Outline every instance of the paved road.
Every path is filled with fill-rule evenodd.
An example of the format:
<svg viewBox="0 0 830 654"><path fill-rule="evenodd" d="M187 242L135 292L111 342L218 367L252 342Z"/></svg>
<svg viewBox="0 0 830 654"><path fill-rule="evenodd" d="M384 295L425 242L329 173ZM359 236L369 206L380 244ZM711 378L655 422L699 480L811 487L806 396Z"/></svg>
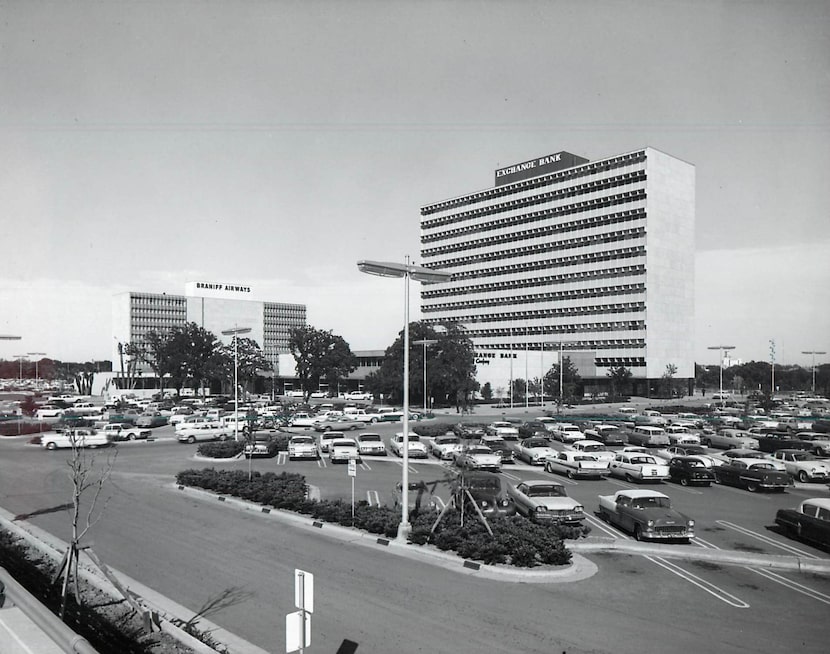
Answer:
<svg viewBox="0 0 830 654"><path fill-rule="evenodd" d="M96 551L109 564L193 610L225 591L239 589L241 600L210 618L269 651L282 651L284 615L293 610L293 569L299 567L316 573L317 591L313 651L334 651L344 637L359 643L361 652L656 652L709 649L719 652L785 652L797 643L800 652L826 651L825 619L830 602L830 581L823 579L776 573L777 579L753 570L623 556L592 556L602 569L594 578L574 584L505 584L457 574L393 555L300 532L257 514L242 513L224 505L198 500L169 488L175 471L204 465L189 458L195 448L170 442L120 445L112 497L104 520L92 530ZM0 505L17 514L62 505L69 499L64 453L47 453L14 440L0 442ZM34 523L65 539L69 530L65 511L32 517ZM357 479L397 479L399 463L379 462ZM322 479L333 471L302 463ZM437 470L436 466L415 465L420 474ZM273 460L254 462L259 467L279 465ZM338 467L333 474L342 476L345 488L345 471ZM596 486L583 491L595 495Z"/></svg>

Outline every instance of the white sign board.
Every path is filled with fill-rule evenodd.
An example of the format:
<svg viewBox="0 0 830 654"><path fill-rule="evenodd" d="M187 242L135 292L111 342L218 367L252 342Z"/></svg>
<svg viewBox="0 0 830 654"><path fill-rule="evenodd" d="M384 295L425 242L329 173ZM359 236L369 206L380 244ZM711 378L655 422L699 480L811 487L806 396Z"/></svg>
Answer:
<svg viewBox="0 0 830 654"><path fill-rule="evenodd" d="M298 611L286 615L286 653L294 652L311 645L311 614L303 611ZM303 622L306 622L303 629ZM302 617L305 616L305 621Z"/></svg>
<svg viewBox="0 0 830 654"><path fill-rule="evenodd" d="M295 604L296 608L304 610L309 613L313 613L314 607L314 579L313 574L303 571L299 569L295 569Z"/></svg>
<svg viewBox="0 0 830 654"><path fill-rule="evenodd" d="M356 477L356 462L353 458L348 461L348 475L351 477Z"/></svg>

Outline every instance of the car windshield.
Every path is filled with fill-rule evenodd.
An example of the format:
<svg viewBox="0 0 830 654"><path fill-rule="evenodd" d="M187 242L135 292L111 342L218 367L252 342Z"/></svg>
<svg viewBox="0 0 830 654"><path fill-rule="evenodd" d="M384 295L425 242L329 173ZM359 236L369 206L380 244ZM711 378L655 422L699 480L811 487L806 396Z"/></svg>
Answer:
<svg viewBox="0 0 830 654"><path fill-rule="evenodd" d="M531 486L527 488L526 494L530 497L546 497L555 496L557 497L566 496L564 487L557 485L540 485L538 486Z"/></svg>
<svg viewBox="0 0 830 654"><path fill-rule="evenodd" d="M775 466L770 463L756 463L752 465L751 464L750 469L755 470L774 470Z"/></svg>
<svg viewBox="0 0 830 654"><path fill-rule="evenodd" d="M457 437L440 437L436 439L436 444L456 444L461 443Z"/></svg>
<svg viewBox="0 0 830 654"><path fill-rule="evenodd" d="M639 508L652 508L656 507L665 508L670 508L670 499L662 497L640 497L632 499L632 506Z"/></svg>
<svg viewBox="0 0 830 654"><path fill-rule="evenodd" d="M475 455L476 454L490 454L491 450L486 447L475 447L471 448L468 448L467 453Z"/></svg>
<svg viewBox="0 0 830 654"><path fill-rule="evenodd" d="M582 455L580 456L575 456L574 459L576 461L597 461L594 457L586 455Z"/></svg>
<svg viewBox="0 0 830 654"><path fill-rule="evenodd" d="M500 490L500 483L498 478L491 478L473 478L467 480L467 486L473 489Z"/></svg>
<svg viewBox="0 0 830 654"><path fill-rule="evenodd" d="M360 440L364 442L373 441L381 441L381 437L379 435L375 434L365 434L360 436Z"/></svg>
<svg viewBox="0 0 830 654"><path fill-rule="evenodd" d="M792 455L794 460L799 461L805 461L814 460L817 458L810 453L804 452L796 453Z"/></svg>
<svg viewBox="0 0 830 654"><path fill-rule="evenodd" d="M548 447L548 442L543 439L532 439L525 442L525 446L530 448L543 447Z"/></svg>
<svg viewBox="0 0 830 654"><path fill-rule="evenodd" d="M655 464L656 462L654 458L647 456L642 456L638 457L632 457L630 461L634 464Z"/></svg>
<svg viewBox="0 0 830 654"><path fill-rule="evenodd" d="M689 460L684 463L688 467L704 467L703 463L701 461L692 459L694 460Z"/></svg>
<svg viewBox="0 0 830 654"><path fill-rule="evenodd" d="M299 437L297 438L293 438L291 442L294 444L313 444L313 439L310 437Z"/></svg>
<svg viewBox="0 0 830 654"><path fill-rule="evenodd" d="M581 448L585 451L592 452L599 451L603 451L603 447L599 445L586 445Z"/></svg>

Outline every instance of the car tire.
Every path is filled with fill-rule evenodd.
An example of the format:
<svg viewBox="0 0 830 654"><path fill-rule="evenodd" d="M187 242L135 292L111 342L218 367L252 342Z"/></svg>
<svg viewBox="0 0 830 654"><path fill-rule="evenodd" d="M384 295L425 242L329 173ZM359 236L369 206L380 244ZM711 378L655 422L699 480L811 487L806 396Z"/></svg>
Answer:
<svg viewBox="0 0 830 654"><path fill-rule="evenodd" d="M128 440L132 441L136 440L136 436L134 433L130 433L129 435L128 433Z"/></svg>
<svg viewBox="0 0 830 654"><path fill-rule="evenodd" d="M370 420L370 423L373 424L377 423L378 419L374 417L373 416Z"/></svg>
<svg viewBox="0 0 830 654"><path fill-rule="evenodd" d="M809 481L809 477L805 470L804 472L804 470L798 472L798 481L802 483L808 483Z"/></svg>
<svg viewBox="0 0 830 654"><path fill-rule="evenodd" d="M639 525L635 525L634 529L633 536L636 541L641 541L642 539L642 535L641 528Z"/></svg>
<svg viewBox="0 0 830 654"><path fill-rule="evenodd" d="M626 482L633 483L636 481L634 479L630 474L626 473L624 478Z"/></svg>
<svg viewBox="0 0 830 654"><path fill-rule="evenodd" d="M193 444L197 441L196 440L194 436L190 436L186 439L189 444Z"/></svg>
<svg viewBox="0 0 830 654"><path fill-rule="evenodd" d="M749 492L754 493L758 491L759 489L758 484L755 482L748 482L746 486L746 490Z"/></svg>
<svg viewBox="0 0 830 654"><path fill-rule="evenodd" d="M46 449L49 450L53 450L57 449L57 447L56 443L52 442L48 442L46 445Z"/></svg>
<svg viewBox="0 0 830 654"><path fill-rule="evenodd" d="M572 470L568 470L567 475L568 478L572 480L575 479L575 475L573 471Z"/></svg>
<svg viewBox="0 0 830 654"><path fill-rule="evenodd" d="M680 481L681 486L687 486L689 485L689 481L686 477L682 477L681 476Z"/></svg>

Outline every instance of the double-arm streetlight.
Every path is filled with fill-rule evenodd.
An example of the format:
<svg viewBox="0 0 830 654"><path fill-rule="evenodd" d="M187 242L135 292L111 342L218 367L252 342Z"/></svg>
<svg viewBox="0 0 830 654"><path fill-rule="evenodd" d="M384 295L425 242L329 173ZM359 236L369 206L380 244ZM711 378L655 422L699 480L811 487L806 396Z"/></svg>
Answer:
<svg viewBox="0 0 830 654"><path fill-rule="evenodd" d="M238 441L238 421L239 417L238 396L238 336L241 334L246 334L251 332L251 328L242 328L236 327L220 332L224 335L233 336L234 348L234 404L235 408L234 423L234 435L235 441Z"/></svg>
<svg viewBox="0 0 830 654"><path fill-rule="evenodd" d="M22 364L24 360L28 360L28 355L21 354L19 355L14 355L14 359L18 359L19 363L19 384L22 384Z"/></svg>
<svg viewBox="0 0 830 654"><path fill-rule="evenodd" d="M451 281L451 274L438 271L410 263L408 256L405 263L359 260L356 265L361 272L383 277L404 278L404 336L403 359L403 419L402 466L402 487L401 491L402 515L397 538L405 543L411 528L409 521L408 478L409 445L409 279L424 283L435 283Z"/></svg>
<svg viewBox="0 0 830 654"><path fill-rule="evenodd" d="M427 392L427 347L438 343L438 340L434 339L421 339L421 340L412 341L414 345L423 345L423 370L424 416L426 416L428 407Z"/></svg>
<svg viewBox="0 0 830 654"><path fill-rule="evenodd" d="M36 388L39 384L39 359L35 359L36 369ZM45 356L46 353L42 352L30 352L26 354L29 356Z"/></svg>
<svg viewBox="0 0 830 654"><path fill-rule="evenodd" d="M720 384L719 383L720 392L719 390L722 406L725 406L725 400L723 392L723 361L726 356L728 351L735 349L735 346L727 345L708 346L709 350L720 350L719 372Z"/></svg>
<svg viewBox="0 0 830 654"><path fill-rule="evenodd" d="M815 395L816 385L816 379L815 356L818 355L822 355L826 354L826 351L802 351L802 354L807 354L812 355L812 394Z"/></svg>

